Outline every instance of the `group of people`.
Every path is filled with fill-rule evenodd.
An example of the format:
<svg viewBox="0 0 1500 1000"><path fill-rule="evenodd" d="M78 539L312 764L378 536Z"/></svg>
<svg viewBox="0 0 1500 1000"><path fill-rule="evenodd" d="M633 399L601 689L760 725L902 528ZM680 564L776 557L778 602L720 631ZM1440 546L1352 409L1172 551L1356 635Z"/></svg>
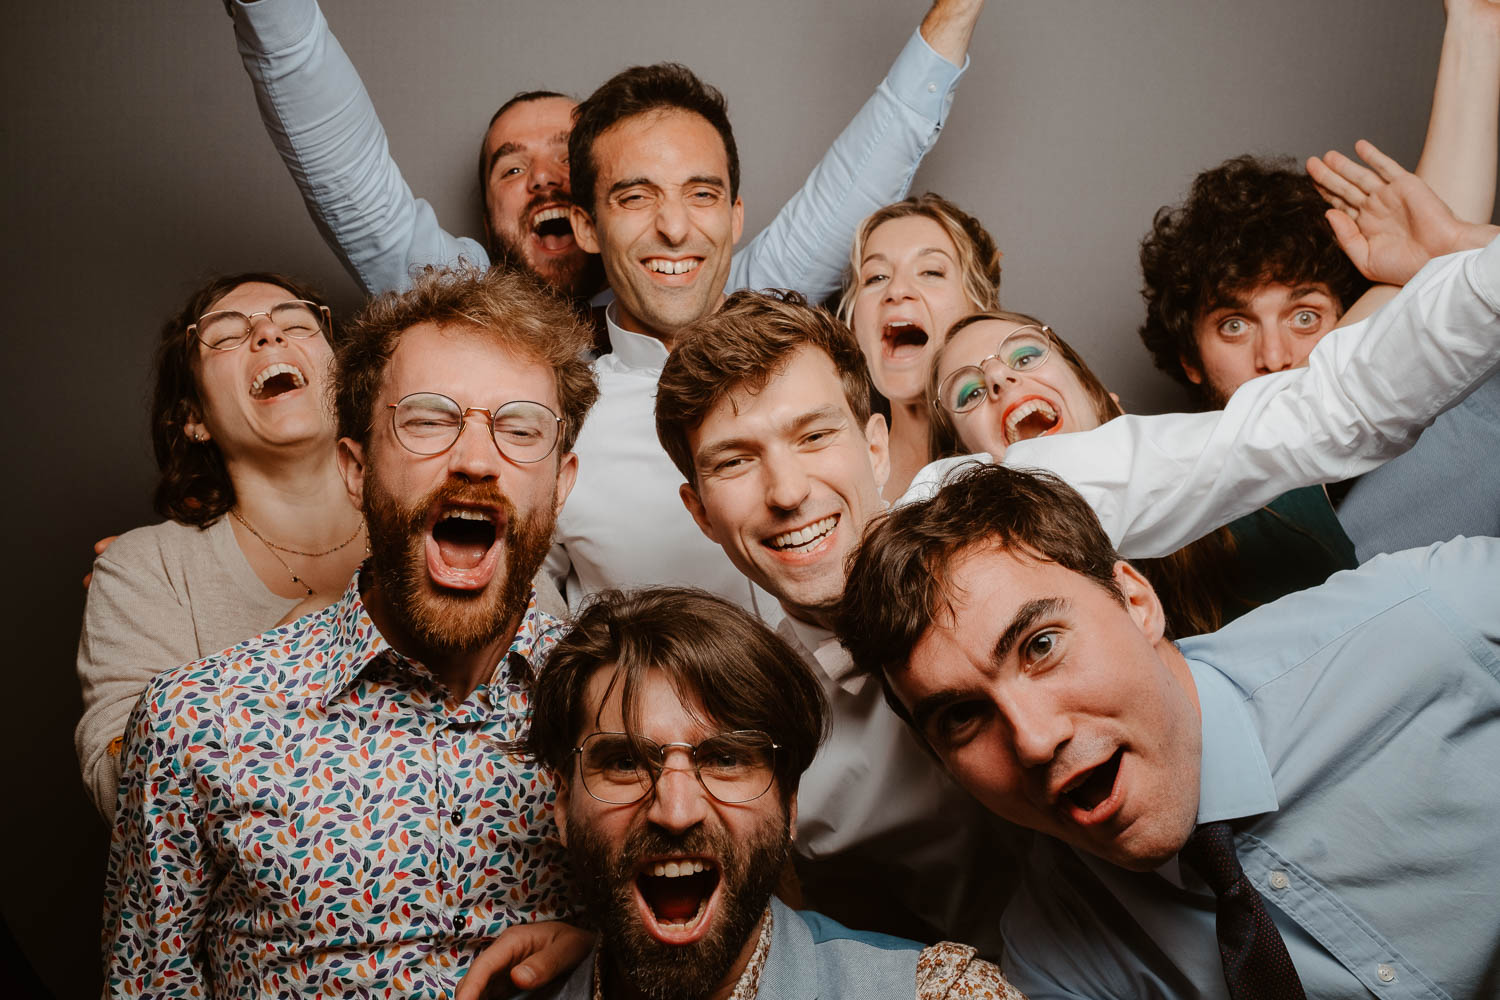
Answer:
<svg viewBox="0 0 1500 1000"><path fill-rule="evenodd" d="M482 996L514 986L566 997L1207 997L1484 996L1500 990L1500 618L1500 244L1491 225L1500 115L1500 3L1451 0L1430 129L1414 174L1368 144L1297 165L1242 156L1198 176L1185 203L1160 211L1142 245L1146 348L1202 405L1198 412L1131 416L1049 322L1001 303L1000 249L980 221L946 198L905 189L945 122L984 0L936 0L884 79L772 224L742 247L739 159L723 96L683 65L629 67L583 99L527 90L499 107L480 146L485 240L452 237L401 179L368 96L313 0L229 0L236 36L268 130L327 239L372 298L347 322L300 281L271 271L216 278L161 329L151 421L162 523L122 534L96 560L78 656L86 709L76 737L85 783L114 830L104 892L106 991L110 996Z"/></svg>

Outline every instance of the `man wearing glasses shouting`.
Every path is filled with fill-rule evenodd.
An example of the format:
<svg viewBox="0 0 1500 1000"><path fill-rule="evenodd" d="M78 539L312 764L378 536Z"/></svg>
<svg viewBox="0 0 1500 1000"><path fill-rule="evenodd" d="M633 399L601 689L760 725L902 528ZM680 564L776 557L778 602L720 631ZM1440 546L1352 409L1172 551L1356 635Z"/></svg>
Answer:
<svg viewBox="0 0 1500 1000"><path fill-rule="evenodd" d="M551 811L552 787L537 771L494 753L494 742L520 737L534 668L559 637L560 624L537 608L530 582L548 549L556 514L573 485L577 462L570 449L598 388L581 355L589 336L570 310L522 276L496 271L479 278L432 271L404 293L373 302L339 344L336 398L340 472L366 520L371 555L336 604L206 659L156 675L131 717L106 890L105 947L110 996L273 995L450 996L474 950L512 923L565 916L567 894Z"/></svg>
<svg viewBox="0 0 1500 1000"><path fill-rule="evenodd" d="M811 997L870 996L959 997L1018 999L994 965L974 957L974 948L948 942L928 947L888 936L851 931L818 914L794 911L771 896L788 862L797 820L797 787L827 728L827 704L817 680L787 645L749 613L701 590L662 588L627 593L605 591L583 609L574 628L559 642L533 691L533 720L522 754L558 776L557 815L588 917L602 935L594 953L548 995L571 999L639 996L662 999ZM477 996L482 984L467 980L460 996Z"/></svg>

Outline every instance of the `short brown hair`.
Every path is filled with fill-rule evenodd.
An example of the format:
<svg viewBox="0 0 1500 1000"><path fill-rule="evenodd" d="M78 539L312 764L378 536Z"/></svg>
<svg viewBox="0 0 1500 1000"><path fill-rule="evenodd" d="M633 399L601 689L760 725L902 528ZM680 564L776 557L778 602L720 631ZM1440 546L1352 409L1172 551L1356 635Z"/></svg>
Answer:
<svg viewBox="0 0 1500 1000"><path fill-rule="evenodd" d="M681 699L699 701L711 722L728 730L761 729L777 744L776 775L783 799L790 798L828 729L828 707L822 687L802 659L783 640L747 611L698 589L658 587L629 591L604 591L591 598L578 615L573 626L552 651L531 691L532 727L517 747L524 756L563 775L569 772L573 748L588 722L585 696L590 680L600 668L615 668L611 686L621 688L622 714L631 733L639 728L638 690L649 670L662 670Z"/></svg>
<svg viewBox="0 0 1500 1000"><path fill-rule="evenodd" d="M951 605L950 573L956 557L967 550L989 548L1017 552L1053 563L1091 579L1123 604L1123 595L1113 576L1119 558L1090 506L1077 491L1050 473L1017 471L1001 465L978 463L954 475L933 498L899 507L874 523L854 556L836 620L840 638L861 671L885 674L903 669L933 620Z"/></svg>
<svg viewBox="0 0 1500 1000"><path fill-rule="evenodd" d="M737 390L759 391L782 370L797 350L808 346L827 354L840 378L849 407L862 432L870 417L871 383L862 353L851 332L828 312L811 306L797 292L773 291L760 292L738 291L728 298L721 309L679 331L658 383L655 413L658 439L689 483L697 483L689 437L716 405Z"/></svg>
<svg viewBox="0 0 1500 1000"><path fill-rule="evenodd" d="M838 315L846 323L852 324L853 305L859 289L858 277L866 242L880 225L898 218L918 216L930 219L944 230L955 245L964 292L975 310L998 309L1001 278L1001 254L992 237L979 221L942 196L928 192L881 207L866 218L857 229L852 245L844 289L838 307ZM933 338L943 331L927 331Z"/></svg>
<svg viewBox="0 0 1500 1000"><path fill-rule="evenodd" d="M302 299L326 307L326 302L310 285L275 272L246 272L214 277L196 288L181 309L162 326L155 355L155 378L150 411L150 431L153 449L160 476L154 493L154 508L161 517L202 528L214 523L236 504L236 493L216 441L193 441L185 435L185 425L202 418L202 403L197 381L199 346L187 337L187 327L194 323L218 301L243 284L260 283L283 288L291 299ZM332 341L332 327L323 332Z"/></svg>
<svg viewBox="0 0 1500 1000"><path fill-rule="evenodd" d="M338 348L335 403L340 435L367 444L387 364L405 332L418 324L467 325L482 329L505 348L552 368L563 425L558 454L570 451L586 416L598 395L596 379L583 354L593 339L591 331L583 326L577 314L535 277L507 269L442 269L429 266L416 276L409 291L385 293L372 300L350 325Z"/></svg>
<svg viewBox="0 0 1500 1000"><path fill-rule="evenodd" d="M1123 411L1103 383L1078 353L1047 324L1032 315L1004 310L992 310L970 314L956 321L942 337L932 358L928 381L927 396L933 412L929 427L929 453L933 459L965 453L968 449L961 442L951 415L938 398L938 373L941 359L949 342L956 333L970 325L987 320L995 320L1040 328L1058 354L1058 359L1069 366L1094 405L1096 417L1101 424L1121 415Z"/></svg>

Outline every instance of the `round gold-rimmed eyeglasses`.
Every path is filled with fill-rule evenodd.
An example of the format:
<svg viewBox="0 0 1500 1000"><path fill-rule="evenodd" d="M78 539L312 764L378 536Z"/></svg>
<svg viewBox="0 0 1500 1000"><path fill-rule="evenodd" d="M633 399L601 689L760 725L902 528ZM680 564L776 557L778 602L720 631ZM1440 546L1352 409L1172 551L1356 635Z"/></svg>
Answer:
<svg viewBox="0 0 1500 1000"><path fill-rule="evenodd" d="M696 778L711 797L728 805L756 800L770 788L775 776L775 751L779 748L767 733L757 730L740 730L716 734L695 744L677 742L664 744L618 732L599 732L591 734L572 752L578 756L581 781L590 796L604 803L622 805L639 801L651 793L666 767L667 752L679 749L688 755Z"/></svg>
<svg viewBox="0 0 1500 1000"><path fill-rule="evenodd" d="M331 313L327 307L305 300L291 300L277 304L268 310L246 314L233 310L220 310L207 313L185 329L189 346L195 339L208 348L219 351L232 351L247 343L253 331L253 320L259 316L266 316L287 337L295 339L308 339L331 329Z"/></svg>
<svg viewBox="0 0 1500 1000"><path fill-rule="evenodd" d="M1031 372L1046 362L1052 351L1051 330L1045 326L1028 325L1018 328L1005 337L995 351L975 364L959 368L943 379L939 386L933 403L955 414L964 413L978 406L989 395L989 382L985 369L991 364L997 362L1016 372Z"/></svg>
<svg viewBox="0 0 1500 1000"><path fill-rule="evenodd" d="M407 395L396 403L389 405L394 433L398 442L409 451L421 455L435 455L445 452L457 442L469 413L482 413L490 426L493 439L502 455L514 462L526 464L542 461L552 453L559 441L562 421L550 408L538 402L523 400L509 402L492 411L481 407L464 408L451 398L435 392L420 392Z"/></svg>

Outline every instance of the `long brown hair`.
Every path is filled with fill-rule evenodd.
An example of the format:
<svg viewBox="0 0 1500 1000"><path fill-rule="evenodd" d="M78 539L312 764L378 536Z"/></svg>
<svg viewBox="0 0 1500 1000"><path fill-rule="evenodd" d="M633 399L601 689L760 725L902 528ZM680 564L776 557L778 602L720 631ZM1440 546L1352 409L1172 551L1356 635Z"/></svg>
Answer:
<svg viewBox="0 0 1500 1000"><path fill-rule="evenodd" d="M237 501L221 452L214 441L197 442L188 438L184 426L201 418L202 404L196 373L197 346L189 341L186 332L213 304L241 285L252 283L270 284L288 291L289 297L327 306L324 300L314 289L304 283L275 272L246 272L212 278L193 292L179 312L167 319L161 330L155 356L155 379L150 412L150 435L160 475L152 503L158 515L203 529L222 517ZM332 338L331 328L324 335Z"/></svg>

